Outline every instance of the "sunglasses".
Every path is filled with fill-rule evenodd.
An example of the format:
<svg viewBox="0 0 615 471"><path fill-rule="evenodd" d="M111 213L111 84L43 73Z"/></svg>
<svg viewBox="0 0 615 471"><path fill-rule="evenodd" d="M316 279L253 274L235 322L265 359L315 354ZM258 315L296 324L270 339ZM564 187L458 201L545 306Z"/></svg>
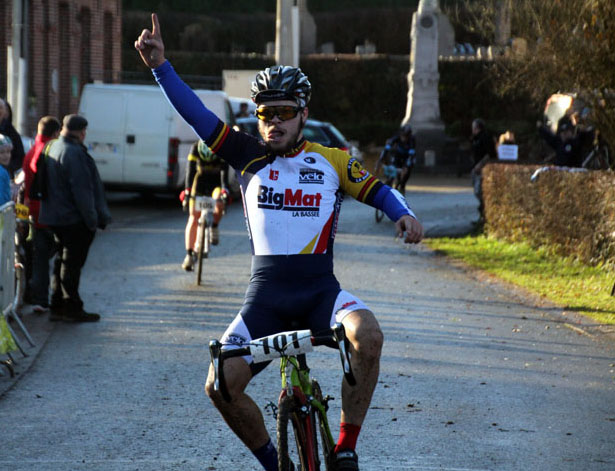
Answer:
<svg viewBox="0 0 615 471"><path fill-rule="evenodd" d="M258 119L267 122L272 120L276 116L282 121L290 120L297 116L297 114L303 109L299 107L289 106L260 106L255 110L255 114Z"/></svg>

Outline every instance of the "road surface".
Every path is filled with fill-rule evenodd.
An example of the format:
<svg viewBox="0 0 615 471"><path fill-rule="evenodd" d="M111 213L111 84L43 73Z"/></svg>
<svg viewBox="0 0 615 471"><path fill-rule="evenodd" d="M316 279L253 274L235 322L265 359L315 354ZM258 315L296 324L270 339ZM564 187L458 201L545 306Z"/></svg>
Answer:
<svg viewBox="0 0 615 471"><path fill-rule="evenodd" d="M349 199L344 202L335 249L335 269L343 287L361 297L376 313L386 336L379 383L357 446L362 470L488 470L615 470L615 350L612 339L587 335L567 327L572 321L557 308L539 305L520 292L451 263L421 245L406 248L394 240L392 222L374 223L373 210ZM204 287L196 287L193 274L182 272L184 215L174 201L162 198L147 201L114 194L111 208L117 222L97 235L82 277L82 293L88 310L102 313L101 323L84 325L54 324L26 315L38 341L15 383L1 377L0 418L4 441L0 450L0 469L15 471L258 470L257 463L228 430L202 390L208 364L207 341L220 335L239 309L249 275L250 249L240 204L233 204L221 225L221 242L206 262ZM464 232L476 216L476 203L467 181L429 180L412 185L407 196L430 234ZM337 353L326 349L310 356L311 365L325 392L335 396L330 413L335 437L339 421L339 362ZM254 379L249 390L261 406L276 399L280 381L273 365ZM272 416L265 419L272 433L275 425Z"/></svg>

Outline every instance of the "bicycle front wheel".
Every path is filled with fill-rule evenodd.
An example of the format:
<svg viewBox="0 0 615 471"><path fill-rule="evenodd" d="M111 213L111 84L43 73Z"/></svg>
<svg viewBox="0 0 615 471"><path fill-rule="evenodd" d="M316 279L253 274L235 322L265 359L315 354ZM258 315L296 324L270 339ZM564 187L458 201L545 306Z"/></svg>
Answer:
<svg viewBox="0 0 615 471"><path fill-rule="evenodd" d="M320 470L317 454L317 448L314 425L309 416L301 411L300 407L293 396L285 396L280 400L277 413L278 471L316 471ZM294 445L291 437L291 433L294 434Z"/></svg>
<svg viewBox="0 0 615 471"><path fill-rule="evenodd" d="M326 414L322 414L319 410L314 415L316 420L313 421L315 428L318 423L318 428L320 432L322 448L322 452L324 456L327 471L333 469L330 462L335 444L333 437L332 437ZM314 379L312 379L312 389L314 398L327 409L326 403L325 403L319 383Z"/></svg>
<svg viewBox="0 0 615 471"><path fill-rule="evenodd" d="M203 262L204 254L207 237L207 228L200 225L198 232L198 239L197 243L198 245L197 258L197 262L196 279L197 285L201 285Z"/></svg>

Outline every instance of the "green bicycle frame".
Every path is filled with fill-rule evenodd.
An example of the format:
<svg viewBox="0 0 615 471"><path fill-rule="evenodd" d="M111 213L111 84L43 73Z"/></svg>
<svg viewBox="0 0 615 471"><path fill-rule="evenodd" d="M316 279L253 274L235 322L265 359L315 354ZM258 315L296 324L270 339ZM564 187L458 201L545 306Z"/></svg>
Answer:
<svg viewBox="0 0 615 471"><path fill-rule="evenodd" d="M332 448L335 444L329 425L325 407L321 402L314 397L313 390L309 373L309 368L301 368L297 357L281 357L280 370L283 390L286 390L287 395L292 395L295 387L302 392L309 402L310 406L316 409L321 420L322 428L329 444ZM314 428L317 425L313 424Z"/></svg>

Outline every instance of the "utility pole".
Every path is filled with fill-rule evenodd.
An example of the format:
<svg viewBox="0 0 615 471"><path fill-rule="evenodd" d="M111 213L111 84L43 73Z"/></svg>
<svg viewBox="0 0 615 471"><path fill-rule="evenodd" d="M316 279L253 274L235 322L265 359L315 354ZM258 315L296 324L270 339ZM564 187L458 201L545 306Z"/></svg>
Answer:
<svg viewBox="0 0 615 471"><path fill-rule="evenodd" d="M277 64L285 65L289 65L297 67L299 63L299 9L296 0L277 0L276 25L275 59Z"/></svg>
<svg viewBox="0 0 615 471"><path fill-rule="evenodd" d="M14 123L15 127L19 133L24 134L27 132L27 98L28 94L27 87L27 32L28 0L13 0L12 19L12 36L11 45L8 51L7 58L7 99L10 104L13 111Z"/></svg>

